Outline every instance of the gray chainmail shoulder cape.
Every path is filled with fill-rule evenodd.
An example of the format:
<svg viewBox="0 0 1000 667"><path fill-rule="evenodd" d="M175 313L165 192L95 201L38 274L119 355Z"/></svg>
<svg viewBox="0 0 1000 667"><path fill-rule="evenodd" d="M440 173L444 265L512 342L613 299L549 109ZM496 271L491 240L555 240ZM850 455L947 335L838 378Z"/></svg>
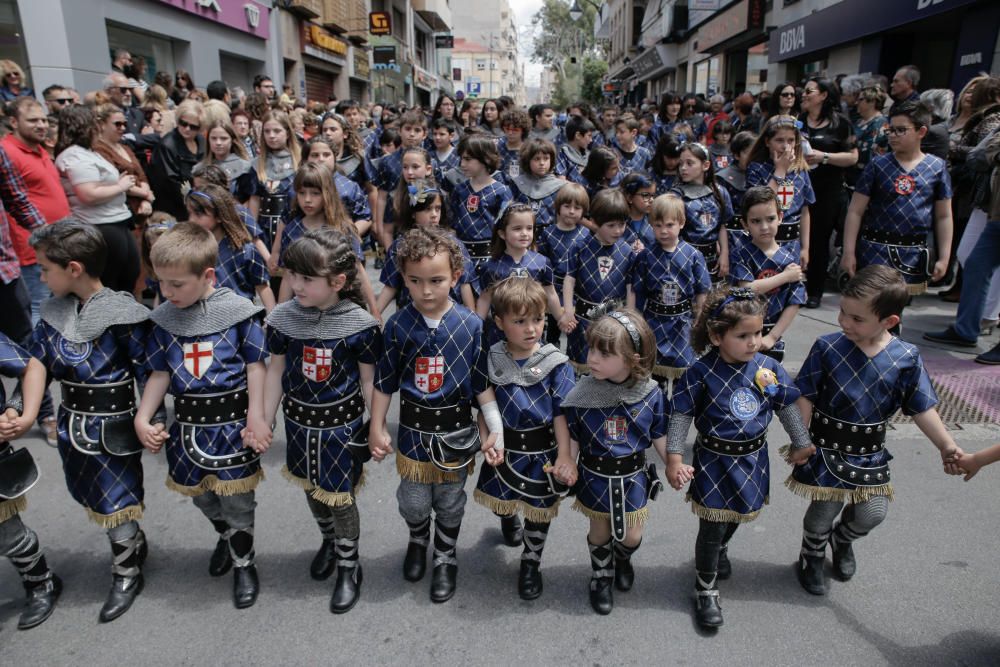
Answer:
<svg viewBox="0 0 1000 667"><path fill-rule="evenodd" d="M540 200L545 198L556 192L569 182L559 178L552 173L540 178L534 177L528 174L522 174L517 175L513 180L520 192L532 200Z"/></svg>
<svg viewBox="0 0 1000 667"><path fill-rule="evenodd" d="M168 302L162 304L154 310L150 316L153 322L175 336L202 336L220 332L230 327L258 314L264 309L227 288L218 288L209 297L183 309L179 308Z"/></svg>
<svg viewBox="0 0 1000 667"><path fill-rule="evenodd" d="M361 159L357 156L352 154L348 154L337 160L337 168L345 175L350 174L357 170L361 164Z"/></svg>
<svg viewBox="0 0 1000 667"><path fill-rule="evenodd" d="M682 192L684 199L696 199L713 193L712 189L708 186L703 184L679 184L678 189Z"/></svg>
<svg viewBox="0 0 1000 667"><path fill-rule="evenodd" d="M295 172L291 155L288 151L276 151L267 155L266 162L266 172L268 180L279 181L294 174Z"/></svg>
<svg viewBox="0 0 1000 667"><path fill-rule="evenodd" d="M646 397L652 391L658 388L656 381L651 378L631 385L614 383L606 380L598 380L589 375L580 378L562 403L562 407L597 408L603 408L634 404Z"/></svg>
<svg viewBox="0 0 1000 667"><path fill-rule="evenodd" d="M568 144L563 144L560 150L571 162L582 169L586 166L588 159L588 155L584 153L581 153Z"/></svg>
<svg viewBox="0 0 1000 667"><path fill-rule="evenodd" d="M250 161L242 158L235 153L231 153L222 160L216 161L216 165L220 167L230 181L247 173L253 166Z"/></svg>
<svg viewBox="0 0 1000 667"><path fill-rule="evenodd" d="M111 326L133 324L145 321L151 317L150 310L136 301L130 293L114 291L106 287L96 293L78 310L79 299L74 296L54 297L42 303L40 313L41 319L53 327L67 340L73 343L83 343L92 341L100 337Z"/></svg>
<svg viewBox="0 0 1000 667"><path fill-rule="evenodd" d="M552 344L546 344L533 354L521 365L508 354L505 342L499 342L490 347L488 359L488 366L489 378L492 383L499 385L513 384L524 387L529 387L543 380L554 368L568 361L568 357Z"/></svg>
<svg viewBox="0 0 1000 667"><path fill-rule="evenodd" d="M377 320L358 304L348 300L343 300L327 310L303 307L293 299L277 305L265 321L269 326L294 339L302 340L309 339L327 340L342 339L377 325Z"/></svg>

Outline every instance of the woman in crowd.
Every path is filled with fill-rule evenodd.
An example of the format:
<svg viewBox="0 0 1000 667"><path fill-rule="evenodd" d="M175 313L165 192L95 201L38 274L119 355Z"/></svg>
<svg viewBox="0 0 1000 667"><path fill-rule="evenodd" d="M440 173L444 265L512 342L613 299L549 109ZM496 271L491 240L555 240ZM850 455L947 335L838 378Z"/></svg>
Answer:
<svg viewBox="0 0 1000 667"><path fill-rule="evenodd" d="M204 112L201 104L191 100L187 100L178 105L176 111L177 127L163 137L160 143L153 151L148 172L149 180L156 198L156 209L170 214L178 221L187 220L187 209L182 192L182 185L190 182L192 169L205 155L205 141L201 132L203 123Z"/></svg>
<svg viewBox="0 0 1000 667"><path fill-rule="evenodd" d="M0 85L0 100L5 101L10 101L22 96L34 97L35 93L31 88L26 86L25 74L19 65L15 62L11 60L0 60L0 80L2 80L2 85Z"/></svg>

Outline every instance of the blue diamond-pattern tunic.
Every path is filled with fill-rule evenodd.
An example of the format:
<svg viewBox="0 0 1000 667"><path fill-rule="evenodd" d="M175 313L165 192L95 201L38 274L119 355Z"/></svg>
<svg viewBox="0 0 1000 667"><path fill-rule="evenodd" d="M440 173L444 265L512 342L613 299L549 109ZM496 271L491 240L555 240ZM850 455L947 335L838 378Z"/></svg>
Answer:
<svg viewBox="0 0 1000 667"><path fill-rule="evenodd" d="M646 172L653 156L649 150L637 144L635 150L631 155L626 155L621 149L616 149L619 159L619 167L620 171L623 176L635 172Z"/></svg>
<svg viewBox="0 0 1000 667"><path fill-rule="evenodd" d="M893 153L872 158L856 182L855 191L870 198L862 223L856 247L857 265L859 269L872 264L886 265L898 270L909 285L920 285L928 280L926 240L922 246L899 246L869 241L863 238L867 230L918 236L925 240L933 228L935 203L952 197L951 181L945 161L933 155L927 155L910 171L904 170Z"/></svg>
<svg viewBox="0 0 1000 667"><path fill-rule="evenodd" d="M689 198L684 194L683 189L675 185L671 193L681 197L684 202L686 223L681 231L682 238L689 243L696 246L716 246L721 232L734 214L728 192L725 188L716 188L722 203L711 193L698 197ZM706 262L714 280L718 280L718 249L717 247L706 255ZM698 247L699 251L705 255L706 251Z"/></svg>
<svg viewBox="0 0 1000 667"><path fill-rule="evenodd" d="M562 285L568 268L570 253L574 245L592 236L586 227L579 225L570 230L561 230L555 223L539 231L536 237L536 243L537 251L548 258L553 269L553 281L561 303L562 299Z"/></svg>
<svg viewBox="0 0 1000 667"><path fill-rule="evenodd" d="M635 255L628 244L620 239L610 246L605 246L596 237L591 236L574 247L570 254L566 275L574 278L574 299L578 301L582 299L593 304L599 304L609 300L625 301L628 287L631 283L634 269ZM589 322L585 317L577 316L578 322L576 327L568 336L568 354L571 360L580 364L586 364L587 350L585 334Z"/></svg>
<svg viewBox="0 0 1000 667"><path fill-rule="evenodd" d="M471 181L467 180L455 186L449 197L450 220L457 237L469 247L473 261L477 268L488 259L488 253L480 254L473 251L469 244L487 242L491 239L494 226L500 214L512 200L512 194L509 187L496 180L478 191L474 190ZM478 294L482 290L474 279L473 287Z"/></svg>
<svg viewBox="0 0 1000 667"><path fill-rule="evenodd" d="M713 348L688 368L675 386L671 404L671 413L692 416L699 434L732 441L750 440L765 434L775 411L793 404L799 397L799 391L782 366L775 360L758 353L749 362L730 364L723 360L717 349ZM686 495L696 514L711 521L745 522L753 520L768 501L770 476L767 446L749 455L731 456L717 453L695 444L693 463L696 472ZM772 371L777 379L778 392L768 398L755 384L755 373L762 368Z"/></svg>
<svg viewBox="0 0 1000 667"><path fill-rule="evenodd" d="M243 297L252 300L256 294L256 287L260 285L268 285L270 278L264 259L257 248L252 242L247 242L240 249L235 249L228 237L224 237L219 243L219 253L216 268L216 287L227 287Z"/></svg>
<svg viewBox="0 0 1000 667"><path fill-rule="evenodd" d="M404 283L404 277L397 262L398 246L401 238L396 238L388 250L379 279L382 284L396 289L395 300L397 310L401 309L412 301L409 293ZM456 242L462 252L463 260L463 271L456 284L450 291L450 295L453 301L460 304L462 303L461 289L462 285L471 283L475 276L475 267L463 243L449 233L449 238Z"/></svg>
<svg viewBox="0 0 1000 667"><path fill-rule="evenodd" d="M796 384L803 396L811 401L816 409L829 416L856 424L875 424L888 421L900 409L907 415L917 415L936 406L938 399L916 346L894 337L883 350L870 358L841 332L819 336L814 343L796 379ZM837 499L850 502L861 502L871 495L892 495L892 488L887 478L885 484L862 490L856 485L841 479L828 466L822 450L818 449L806 464L795 467L787 484L797 493L815 499ZM842 452L827 452L831 462L842 461L857 468L876 468L887 464L893 458L885 447L872 455L849 455Z"/></svg>
<svg viewBox="0 0 1000 667"><path fill-rule="evenodd" d="M374 166L374 175L371 182L378 190L388 192L383 217L383 224L392 224L394 217L393 195L402 176L402 149L380 158Z"/></svg>
<svg viewBox="0 0 1000 667"><path fill-rule="evenodd" d="M808 171L793 171L786 174L785 179L776 179L778 198L782 213L781 225L791 225L800 223L803 211L815 203L816 199ZM761 186L767 187L770 181L774 176L774 163L768 160L764 162L750 162L747 168L746 179L747 188ZM779 243L791 245L794 255L798 258L801 251L801 234L797 234L793 241L779 241Z"/></svg>
<svg viewBox="0 0 1000 667"><path fill-rule="evenodd" d="M747 242L740 245L735 251L730 269L730 279L733 284L747 283L781 274L788 265L798 263L800 259L792 244L780 245L770 258L765 252L751 242ZM765 330L775 325L785 309L791 306L802 306L806 301L805 285L801 282L785 283L767 293L767 305L764 321ZM784 351L785 343L783 339L779 339L771 349L776 352Z"/></svg>
<svg viewBox="0 0 1000 667"><path fill-rule="evenodd" d="M652 312L647 305L652 301L669 306L688 300L693 304L696 297L709 291L711 282L704 256L687 243L680 239L674 251L666 251L658 244L647 248L638 255L633 272L632 286L636 299L636 307L650 326L656 339L657 353L656 365L664 368L656 370L657 375L673 376L677 373L665 369L685 369L694 362L695 356L690 343L690 331L694 316L692 310L676 315L661 315Z"/></svg>

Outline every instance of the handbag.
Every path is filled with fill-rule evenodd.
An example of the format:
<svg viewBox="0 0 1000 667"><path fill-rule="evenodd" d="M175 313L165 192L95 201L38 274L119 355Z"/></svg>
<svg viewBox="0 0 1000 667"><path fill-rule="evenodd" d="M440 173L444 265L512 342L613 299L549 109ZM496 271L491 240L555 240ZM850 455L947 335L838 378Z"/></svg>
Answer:
<svg viewBox="0 0 1000 667"><path fill-rule="evenodd" d="M433 436L427 448L431 462L439 469L446 472L456 472L472 461L481 447L481 441L478 424L471 424L470 426L442 435Z"/></svg>
<svg viewBox="0 0 1000 667"><path fill-rule="evenodd" d="M0 501L8 501L24 495L38 480L39 474L37 466L28 449L16 449L8 445L0 451Z"/></svg>

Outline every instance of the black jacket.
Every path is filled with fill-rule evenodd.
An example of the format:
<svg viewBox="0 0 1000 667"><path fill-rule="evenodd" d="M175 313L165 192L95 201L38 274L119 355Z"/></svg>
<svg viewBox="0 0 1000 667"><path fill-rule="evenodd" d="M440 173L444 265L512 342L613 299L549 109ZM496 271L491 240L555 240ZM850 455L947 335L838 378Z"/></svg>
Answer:
<svg viewBox="0 0 1000 667"><path fill-rule="evenodd" d="M204 157L205 151L204 139L200 134L197 138L197 154L191 154L178 130L174 129L163 137L159 144L154 148L147 173L150 185L155 195L154 210L168 212L179 221L188 219L181 191L181 185L186 182L190 184L192 168Z"/></svg>

